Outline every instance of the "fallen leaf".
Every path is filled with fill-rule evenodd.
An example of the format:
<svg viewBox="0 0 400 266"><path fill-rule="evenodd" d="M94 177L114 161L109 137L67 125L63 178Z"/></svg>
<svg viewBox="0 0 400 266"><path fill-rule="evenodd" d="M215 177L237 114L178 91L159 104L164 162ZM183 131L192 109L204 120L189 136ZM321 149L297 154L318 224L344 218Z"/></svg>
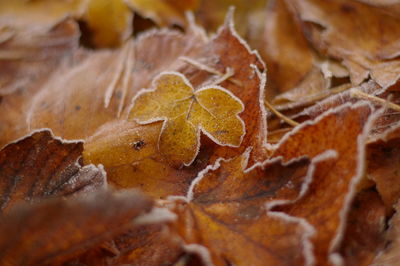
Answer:
<svg viewBox="0 0 400 266"><path fill-rule="evenodd" d="M347 216L358 185L362 178L365 165L365 145L372 123L377 115L371 115L372 111L371 106L365 103L359 103L354 105L346 104L326 112L313 121L306 122L296 128L281 139L280 143L276 144L276 149L272 156L282 156L286 162L302 155L311 158L327 150L335 150L337 155L336 160L332 160L318 164L315 171L314 178L310 185L310 190L297 202L272 209L276 211L282 211L291 216L305 219L316 230L312 240L317 264L335 263L343 260L337 252L340 245L345 228Z"/></svg>
<svg viewBox="0 0 400 266"><path fill-rule="evenodd" d="M162 73L153 80L153 89L139 92L133 101L130 118L141 124L148 124L153 122L164 121L159 138L158 147L160 152L170 161L178 165L183 164L187 166L191 164L195 159L200 148L200 131L207 135L218 145L236 147L240 146L242 140L245 133L245 126L243 121L238 116L244 109L243 103L235 96L224 88L219 86L212 86L200 88L195 91L187 79L182 75L176 72L170 72L166 73Z"/></svg>
<svg viewBox="0 0 400 266"><path fill-rule="evenodd" d="M107 176L110 183L118 188L124 188L135 187L139 188L147 194L156 198L163 197L170 195L183 195L186 193L191 181L196 175L196 173L204 168L208 160L205 154L200 154L193 165L189 168L177 169L171 166L165 158L158 152L157 143L161 128L161 123L156 123L149 125L139 125L134 122L128 122L123 120L110 123L105 125L85 143L85 148L83 154L85 164L97 164L101 162L104 166L107 172Z"/></svg>
<svg viewBox="0 0 400 266"><path fill-rule="evenodd" d="M247 153L232 160L221 160L202 171L192 184L186 199L173 202L169 205L178 215L178 220L175 227L185 241L187 246L191 246L203 255L204 259L212 260L215 265L224 265L228 264L241 265L293 265L311 264L313 260L309 239L313 231L300 219L269 211L274 206L298 200L307 191L309 183L313 177L314 163L329 158L328 154L317 159L310 165L310 160L303 158L297 159L285 164L279 159L264 162L256 165L249 170L245 170L249 155Z"/></svg>
<svg viewBox="0 0 400 266"><path fill-rule="evenodd" d="M108 192L93 193L85 198L80 197L66 201L61 198L53 199L34 204L27 204L15 207L6 215L0 216L0 256L2 265L52 265L61 263L78 254L120 233L131 225L135 218L140 219L141 215L149 211L152 206L152 202L141 194L135 191L129 191L114 193Z"/></svg>
<svg viewBox="0 0 400 266"><path fill-rule="evenodd" d="M106 187L106 174L101 166L97 167L93 165L89 165L82 167L79 162L83 148L83 143L79 141L69 142L54 137L50 130L42 130L4 147L0 152L0 212L6 212L17 203L23 201L33 202L42 200L49 197L77 195L86 194L97 189Z"/></svg>

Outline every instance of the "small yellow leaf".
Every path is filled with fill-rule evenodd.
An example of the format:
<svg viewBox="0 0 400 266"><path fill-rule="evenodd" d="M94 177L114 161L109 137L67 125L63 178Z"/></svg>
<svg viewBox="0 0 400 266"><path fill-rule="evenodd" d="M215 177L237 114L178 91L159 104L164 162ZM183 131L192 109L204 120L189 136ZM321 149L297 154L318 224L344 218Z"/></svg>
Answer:
<svg viewBox="0 0 400 266"><path fill-rule="evenodd" d="M175 72L164 72L154 79L153 84L153 90L143 90L134 100L129 118L141 124L146 124L158 121L164 121L160 134L158 146L160 152L170 161L175 164L179 164L190 165L197 155L200 145L200 130L213 140L217 144L224 146L239 147L245 132L245 126L243 120L237 115L245 109L242 102L230 92L222 87L216 86L205 87L195 91L190 83L182 74Z"/></svg>

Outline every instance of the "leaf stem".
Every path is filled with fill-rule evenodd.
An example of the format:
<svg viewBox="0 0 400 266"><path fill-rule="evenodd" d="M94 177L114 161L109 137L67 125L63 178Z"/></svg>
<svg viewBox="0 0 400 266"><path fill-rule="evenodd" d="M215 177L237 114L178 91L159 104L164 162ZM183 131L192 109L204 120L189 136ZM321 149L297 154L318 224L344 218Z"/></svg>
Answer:
<svg viewBox="0 0 400 266"><path fill-rule="evenodd" d="M400 112L400 106L389 101L372 95L366 93L361 91L361 90L353 88L352 90L351 88L350 95L353 97L361 99L366 99L381 105L385 106L389 108L397 111Z"/></svg>
<svg viewBox="0 0 400 266"><path fill-rule="evenodd" d="M289 118L278 111L267 101L266 102L266 99L264 103L267 108L278 117L284 121L288 124L294 127L300 124Z"/></svg>

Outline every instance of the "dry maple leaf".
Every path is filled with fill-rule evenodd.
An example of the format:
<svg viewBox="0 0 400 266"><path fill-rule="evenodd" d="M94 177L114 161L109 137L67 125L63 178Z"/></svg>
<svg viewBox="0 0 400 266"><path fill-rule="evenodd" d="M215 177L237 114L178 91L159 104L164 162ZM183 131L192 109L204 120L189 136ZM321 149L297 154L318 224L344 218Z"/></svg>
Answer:
<svg viewBox="0 0 400 266"><path fill-rule="evenodd" d="M200 146L200 131L207 135L216 143L223 146L227 146L236 147L240 146L242 139L245 133L245 125L242 119L237 115L245 109L242 102L229 91L219 86L211 86L201 88L195 91L190 83L182 74L175 72L163 72L153 80L153 90L140 91L133 101L133 105L129 118L141 124L146 124L158 121L164 121L160 134L158 145L160 152L172 162L178 165L182 163L187 166L191 164L197 156Z"/></svg>
<svg viewBox="0 0 400 266"><path fill-rule="evenodd" d="M186 199L182 203L178 200L170 206L179 215L176 228L188 245L202 245L209 250L210 258L216 266L229 264L240 265L307 265L313 262L310 241L311 231L309 226L300 219L287 216L281 213L270 212L271 207L299 200L308 191L308 185L312 179L315 165L324 160L328 159L334 154L330 151L323 154L312 162L305 158L299 158L283 164L280 158L260 163L247 170L248 152L243 155L229 161L221 160L202 171L192 184Z"/></svg>

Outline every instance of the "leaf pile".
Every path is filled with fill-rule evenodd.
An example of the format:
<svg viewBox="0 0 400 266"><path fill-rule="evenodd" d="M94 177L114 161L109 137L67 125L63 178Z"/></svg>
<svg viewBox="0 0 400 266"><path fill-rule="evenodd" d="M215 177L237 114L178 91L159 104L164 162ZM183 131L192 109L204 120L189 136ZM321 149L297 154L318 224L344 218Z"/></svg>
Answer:
<svg viewBox="0 0 400 266"><path fill-rule="evenodd" d="M398 236L400 231L400 1L346 0L265 0L252 3L242 0L161 0L0 0L0 265L340 265L397 265L400 255Z"/></svg>

